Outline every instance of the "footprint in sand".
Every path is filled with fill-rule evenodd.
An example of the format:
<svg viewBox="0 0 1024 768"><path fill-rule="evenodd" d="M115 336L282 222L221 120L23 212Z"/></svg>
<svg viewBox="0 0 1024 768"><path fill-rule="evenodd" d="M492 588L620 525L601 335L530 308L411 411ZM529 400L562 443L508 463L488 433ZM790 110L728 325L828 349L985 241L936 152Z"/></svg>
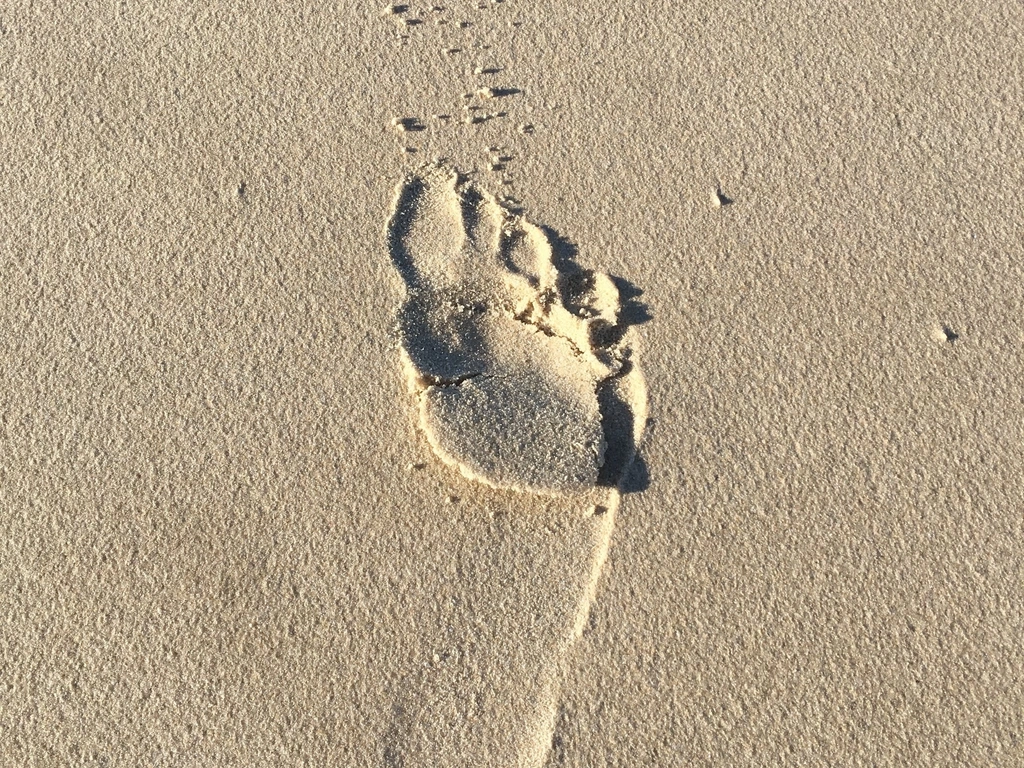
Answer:
<svg viewBox="0 0 1024 768"><path fill-rule="evenodd" d="M410 388L418 400L420 425L438 456L468 477L494 487L549 494L578 493L600 485L615 486L632 458L636 417L642 409L642 380L631 361L616 285L608 275L555 263L550 239L542 229L501 206L496 199L447 167L434 165L407 177L399 189L387 232L391 256L407 287L407 296L398 314L402 356Z"/></svg>

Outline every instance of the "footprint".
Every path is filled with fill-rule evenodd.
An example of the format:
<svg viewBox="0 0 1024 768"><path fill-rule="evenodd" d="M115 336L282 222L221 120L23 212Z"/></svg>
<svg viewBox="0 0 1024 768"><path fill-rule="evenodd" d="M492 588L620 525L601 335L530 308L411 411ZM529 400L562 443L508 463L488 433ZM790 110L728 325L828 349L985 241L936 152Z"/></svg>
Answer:
<svg viewBox="0 0 1024 768"><path fill-rule="evenodd" d="M431 165L406 178L399 188L386 234L392 258L408 289L398 315L402 357L410 389L418 401L420 425L437 455L467 477L497 488L558 495L576 493L601 485L614 487L631 460L636 436L627 416L644 409L619 400L642 391L620 316L620 293L610 276L555 263L551 241L543 229L502 207L496 199L445 165ZM606 456L614 458L615 467L606 466Z"/></svg>

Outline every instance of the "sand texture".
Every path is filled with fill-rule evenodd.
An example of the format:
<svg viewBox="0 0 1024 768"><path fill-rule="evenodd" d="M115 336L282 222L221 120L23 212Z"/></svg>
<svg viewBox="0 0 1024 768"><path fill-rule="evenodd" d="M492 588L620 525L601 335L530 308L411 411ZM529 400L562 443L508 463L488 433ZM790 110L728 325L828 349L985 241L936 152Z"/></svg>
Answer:
<svg viewBox="0 0 1024 768"><path fill-rule="evenodd" d="M1020 3L574 2L487 0L430 3L12 2L0 15L0 766L591 768L598 766L1024 766L1024 10Z"/></svg>

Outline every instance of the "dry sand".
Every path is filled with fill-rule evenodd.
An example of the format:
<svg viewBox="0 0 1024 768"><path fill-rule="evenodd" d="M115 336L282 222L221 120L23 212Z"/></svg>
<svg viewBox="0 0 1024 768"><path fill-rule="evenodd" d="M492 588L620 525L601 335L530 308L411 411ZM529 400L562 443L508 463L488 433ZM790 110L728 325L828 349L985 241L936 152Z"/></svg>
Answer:
<svg viewBox="0 0 1024 768"><path fill-rule="evenodd" d="M1024 248L1023 241L1024 12L1019 3L627 3L462 0L383 9L375 3L45 3L13 0L0 15L0 766L365 766L1024 765ZM403 275L388 234L397 191L436 160L520 222L541 224L557 258L615 278L618 303L538 290L518 310L549 339L510 359L512 330L431 333L507 384L468 409L423 407L431 380L409 376L409 339L421 330L401 313L420 284ZM560 306L576 318L627 309L620 337L642 379L597 401L605 416L605 460L622 469L642 431L638 455L617 491L595 448L557 442L561 433L592 442L596 374L570 373L583 350L547 322ZM555 420L530 422L521 405L538 380L536 411ZM575 479L561 486L547 472L551 456ZM477 303L491 313L506 305L487 292Z"/></svg>

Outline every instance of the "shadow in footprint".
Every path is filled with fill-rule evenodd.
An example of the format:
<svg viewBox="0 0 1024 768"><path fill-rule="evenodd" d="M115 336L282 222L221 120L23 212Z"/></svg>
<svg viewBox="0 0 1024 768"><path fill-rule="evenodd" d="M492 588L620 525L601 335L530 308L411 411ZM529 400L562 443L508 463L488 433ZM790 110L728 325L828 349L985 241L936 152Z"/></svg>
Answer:
<svg viewBox="0 0 1024 768"><path fill-rule="evenodd" d="M406 245L407 226L396 226L388 229L387 234L387 245L393 264L407 285L415 285L418 278L417 272L411 255ZM397 210L404 210L410 208L416 199L423 194L425 186L422 179L413 176L402 188L394 204Z"/></svg>
<svg viewBox="0 0 1024 768"><path fill-rule="evenodd" d="M598 391L598 397L606 443L605 459L598 477L599 484L610 487L618 486L623 493L637 492L646 489L650 484L649 469L638 452L637 435L641 434L645 425L636 423L638 419L646 419L646 414L635 413L629 397L618 385L633 372L633 363L627 358L618 374L602 383ZM613 275L611 279L619 293L620 306L617 324L596 325L592 330L595 346L610 348L620 343L632 327L649 322L653 317L648 305L641 300L644 291L627 280ZM582 267L577 261L579 248L552 227L542 225L541 228L551 244L553 262L560 275L560 290L567 307L573 306L574 294L584 293L590 289L594 271Z"/></svg>
<svg viewBox="0 0 1024 768"><path fill-rule="evenodd" d="M637 453L619 485L619 490L624 494L640 492L646 490L650 484L650 476L648 467L642 455Z"/></svg>
<svg viewBox="0 0 1024 768"><path fill-rule="evenodd" d="M609 344L619 342L631 327L643 324L653 319L649 306L640 299L644 291L626 279L612 274L610 277L619 293L620 306L617 325L601 330L611 335L601 341ZM552 249L552 259L555 267L566 279L563 290L571 292L572 288L568 283L573 280L585 282L595 272L582 267L577 261L579 251L577 246L550 226L541 225L540 228L548 238Z"/></svg>

